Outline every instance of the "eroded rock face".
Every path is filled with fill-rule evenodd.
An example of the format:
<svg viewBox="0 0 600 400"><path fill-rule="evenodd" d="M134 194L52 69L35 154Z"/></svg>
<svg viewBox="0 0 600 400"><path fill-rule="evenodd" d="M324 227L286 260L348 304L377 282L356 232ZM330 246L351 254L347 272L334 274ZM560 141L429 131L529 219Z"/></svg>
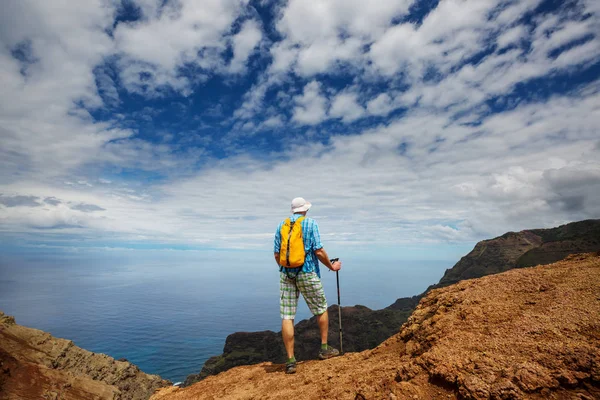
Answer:
<svg viewBox="0 0 600 400"><path fill-rule="evenodd" d="M142 400L148 398L156 389L171 385L171 382L162 379L158 376L145 374L136 366L126 361L118 361L106 355L89 352L74 345L72 341L56 338L42 331L21 326L15 323L14 318L0 313L0 399L71 399L75 400L102 399Z"/></svg>
<svg viewBox="0 0 600 400"><path fill-rule="evenodd" d="M600 257L599 253L574 256L550 265L514 270L433 290L425 296L399 333L387 340L376 348L359 353L350 353L325 361L308 361L300 363L296 375L286 375L283 366L270 363L234 368L183 389L172 388L159 391L151 400L262 398L267 399L294 398L301 399L507 399L600 399Z"/></svg>
<svg viewBox="0 0 600 400"><path fill-rule="evenodd" d="M561 260L571 254L600 251L600 220L584 220L549 229L534 229L517 232L509 232L499 237L479 242L471 252L460 260L454 267L446 271L439 283L433 287L441 287L450 285L465 279L477 278L505 271L516 268L547 264Z"/></svg>
<svg viewBox="0 0 600 400"><path fill-rule="evenodd" d="M544 267L511 271L507 273L459 283L443 290L435 290L424 299L413 313L399 336L406 346L406 352L412 358L399 375L401 380L409 380L420 373L426 373L442 384L455 387L464 399L479 399L530 398L537 394L571 391L600 396L600 299L598 289L600 282L600 257L596 255L569 256L567 261Z"/></svg>

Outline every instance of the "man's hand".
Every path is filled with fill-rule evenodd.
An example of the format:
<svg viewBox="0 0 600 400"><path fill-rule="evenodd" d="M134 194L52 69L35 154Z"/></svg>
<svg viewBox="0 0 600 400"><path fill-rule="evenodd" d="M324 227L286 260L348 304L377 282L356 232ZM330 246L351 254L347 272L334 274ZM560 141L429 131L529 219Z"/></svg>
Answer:
<svg viewBox="0 0 600 400"><path fill-rule="evenodd" d="M340 270L342 266L342 262L338 260L332 263L332 268L329 268L333 271L338 271Z"/></svg>

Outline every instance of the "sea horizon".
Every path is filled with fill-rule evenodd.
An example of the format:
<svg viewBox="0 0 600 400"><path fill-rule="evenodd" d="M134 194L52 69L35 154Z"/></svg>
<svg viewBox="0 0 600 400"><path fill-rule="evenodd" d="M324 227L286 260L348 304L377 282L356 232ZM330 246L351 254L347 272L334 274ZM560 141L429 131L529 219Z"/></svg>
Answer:
<svg viewBox="0 0 600 400"><path fill-rule="evenodd" d="M0 308L5 314L14 316L18 324L48 332L54 336L71 340L78 346L92 352L106 354L116 359L126 358L147 373L159 375L174 382L181 382L190 374L198 373L209 357L221 354L227 336L238 331L280 331L278 295L279 273L269 252L217 251L193 252L169 251L144 253L139 251L82 251L59 254L50 252L3 254L0 258ZM451 267L457 260L399 260L395 262L367 261L356 255L343 258L344 265L340 274L341 306L361 305L374 309L384 308L394 303L396 299L420 294L431 284L437 283L446 269ZM322 266L321 273L329 305L337 304L336 275ZM311 316L305 302L300 299L296 323ZM244 261L242 266L239 261L241 255Z"/></svg>

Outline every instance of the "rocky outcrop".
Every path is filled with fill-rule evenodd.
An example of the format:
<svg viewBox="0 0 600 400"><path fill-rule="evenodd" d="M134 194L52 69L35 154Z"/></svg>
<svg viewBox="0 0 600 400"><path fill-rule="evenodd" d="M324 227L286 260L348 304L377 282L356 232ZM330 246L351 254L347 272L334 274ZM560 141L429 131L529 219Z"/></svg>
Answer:
<svg viewBox="0 0 600 400"><path fill-rule="evenodd" d="M325 361L310 360L300 363L296 375L285 375L284 366L270 363L233 368L216 376L211 376L189 387L161 389L151 400L284 398L307 399L525 399L600 399L600 254L576 255L554 264L510 271L477 279L463 281L454 285L429 291L399 332L374 349L345 355Z"/></svg>
<svg viewBox="0 0 600 400"><path fill-rule="evenodd" d="M567 224L556 228L527 230L516 233L510 232L496 238L479 242L472 251L446 272L438 283L429 287L424 293L411 297L397 299L396 302L382 310L374 311L362 306L342 307L342 315L344 330L344 350L354 352L373 348L392 335L396 333L425 294L434 289L444 287L466 279L477 278L517 268L555 262L575 253L600 251L600 220L588 220ZM205 364L200 373L188 376L184 384L186 386L212 375L219 373L235 366L253 364L266 361L282 362L284 353L280 332L264 331L265 332L235 333L227 337L223 354L210 358ZM298 322L296 329L296 354L298 359L304 360L315 358L318 344L318 333L314 319ZM339 343L337 320L337 306L330 307L330 333L329 342L336 347Z"/></svg>
<svg viewBox="0 0 600 400"><path fill-rule="evenodd" d="M469 254L463 257L457 264L447 271L435 287L441 287L456 283L461 280L476 278L506 271L515 268L547 264L561 260L571 254L600 251L600 220L585 220L564 225L554 228L525 230L517 233L509 232L499 237L479 242Z"/></svg>
<svg viewBox="0 0 600 400"><path fill-rule="evenodd" d="M434 291L423 299L397 338L404 344L408 362L401 365L396 380L409 382L416 376L423 373L439 385L454 389L460 398L471 399L567 398L566 394L577 395L568 398L599 398L600 392L600 301L598 289L600 282L600 253L568 257L566 261L549 266L515 271L471 281L464 281L446 289Z"/></svg>
<svg viewBox="0 0 600 400"><path fill-rule="evenodd" d="M74 345L72 341L56 338L45 332L16 324L14 318L0 313L0 400L43 399L89 400L93 399L128 400L147 399L156 389L171 385L171 382L162 379L158 376L145 374L134 365L126 361L118 361L106 355L89 352Z"/></svg>
<svg viewBox="0 0 600 400"><path fill-rule="evenodd" d="M207 377L240 365L249 365L267 361L281 363L285 361L285 350L280 332L264 331L262 332L239 332L232 334L227 337L222 355L210 358L204 365L200 373L187 376L183 386L188 386ZM362 305L352 307L342 307L343 333L343 348L345 352L353 352L375 347L387 338L394 334L406 319L412 310L380 310L374 311ZM316 317L298 323L295 328L295 355L298 360L316 359L320 344L319 332L317 326ZM328 308L330 317L328 342L339 349L338 305Z"/></svg>

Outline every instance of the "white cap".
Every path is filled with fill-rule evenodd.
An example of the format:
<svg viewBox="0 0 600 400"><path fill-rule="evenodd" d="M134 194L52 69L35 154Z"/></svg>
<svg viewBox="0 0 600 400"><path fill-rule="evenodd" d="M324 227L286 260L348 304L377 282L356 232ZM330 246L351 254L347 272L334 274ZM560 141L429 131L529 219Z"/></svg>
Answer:
<svg viewBox="0 0 600 400"><path fill-rule="evenodd" d="M292 200L291 209L292 213L293 213L303 212L308 210L311 208L312 204L301 197L297 197Z"/></svg>

